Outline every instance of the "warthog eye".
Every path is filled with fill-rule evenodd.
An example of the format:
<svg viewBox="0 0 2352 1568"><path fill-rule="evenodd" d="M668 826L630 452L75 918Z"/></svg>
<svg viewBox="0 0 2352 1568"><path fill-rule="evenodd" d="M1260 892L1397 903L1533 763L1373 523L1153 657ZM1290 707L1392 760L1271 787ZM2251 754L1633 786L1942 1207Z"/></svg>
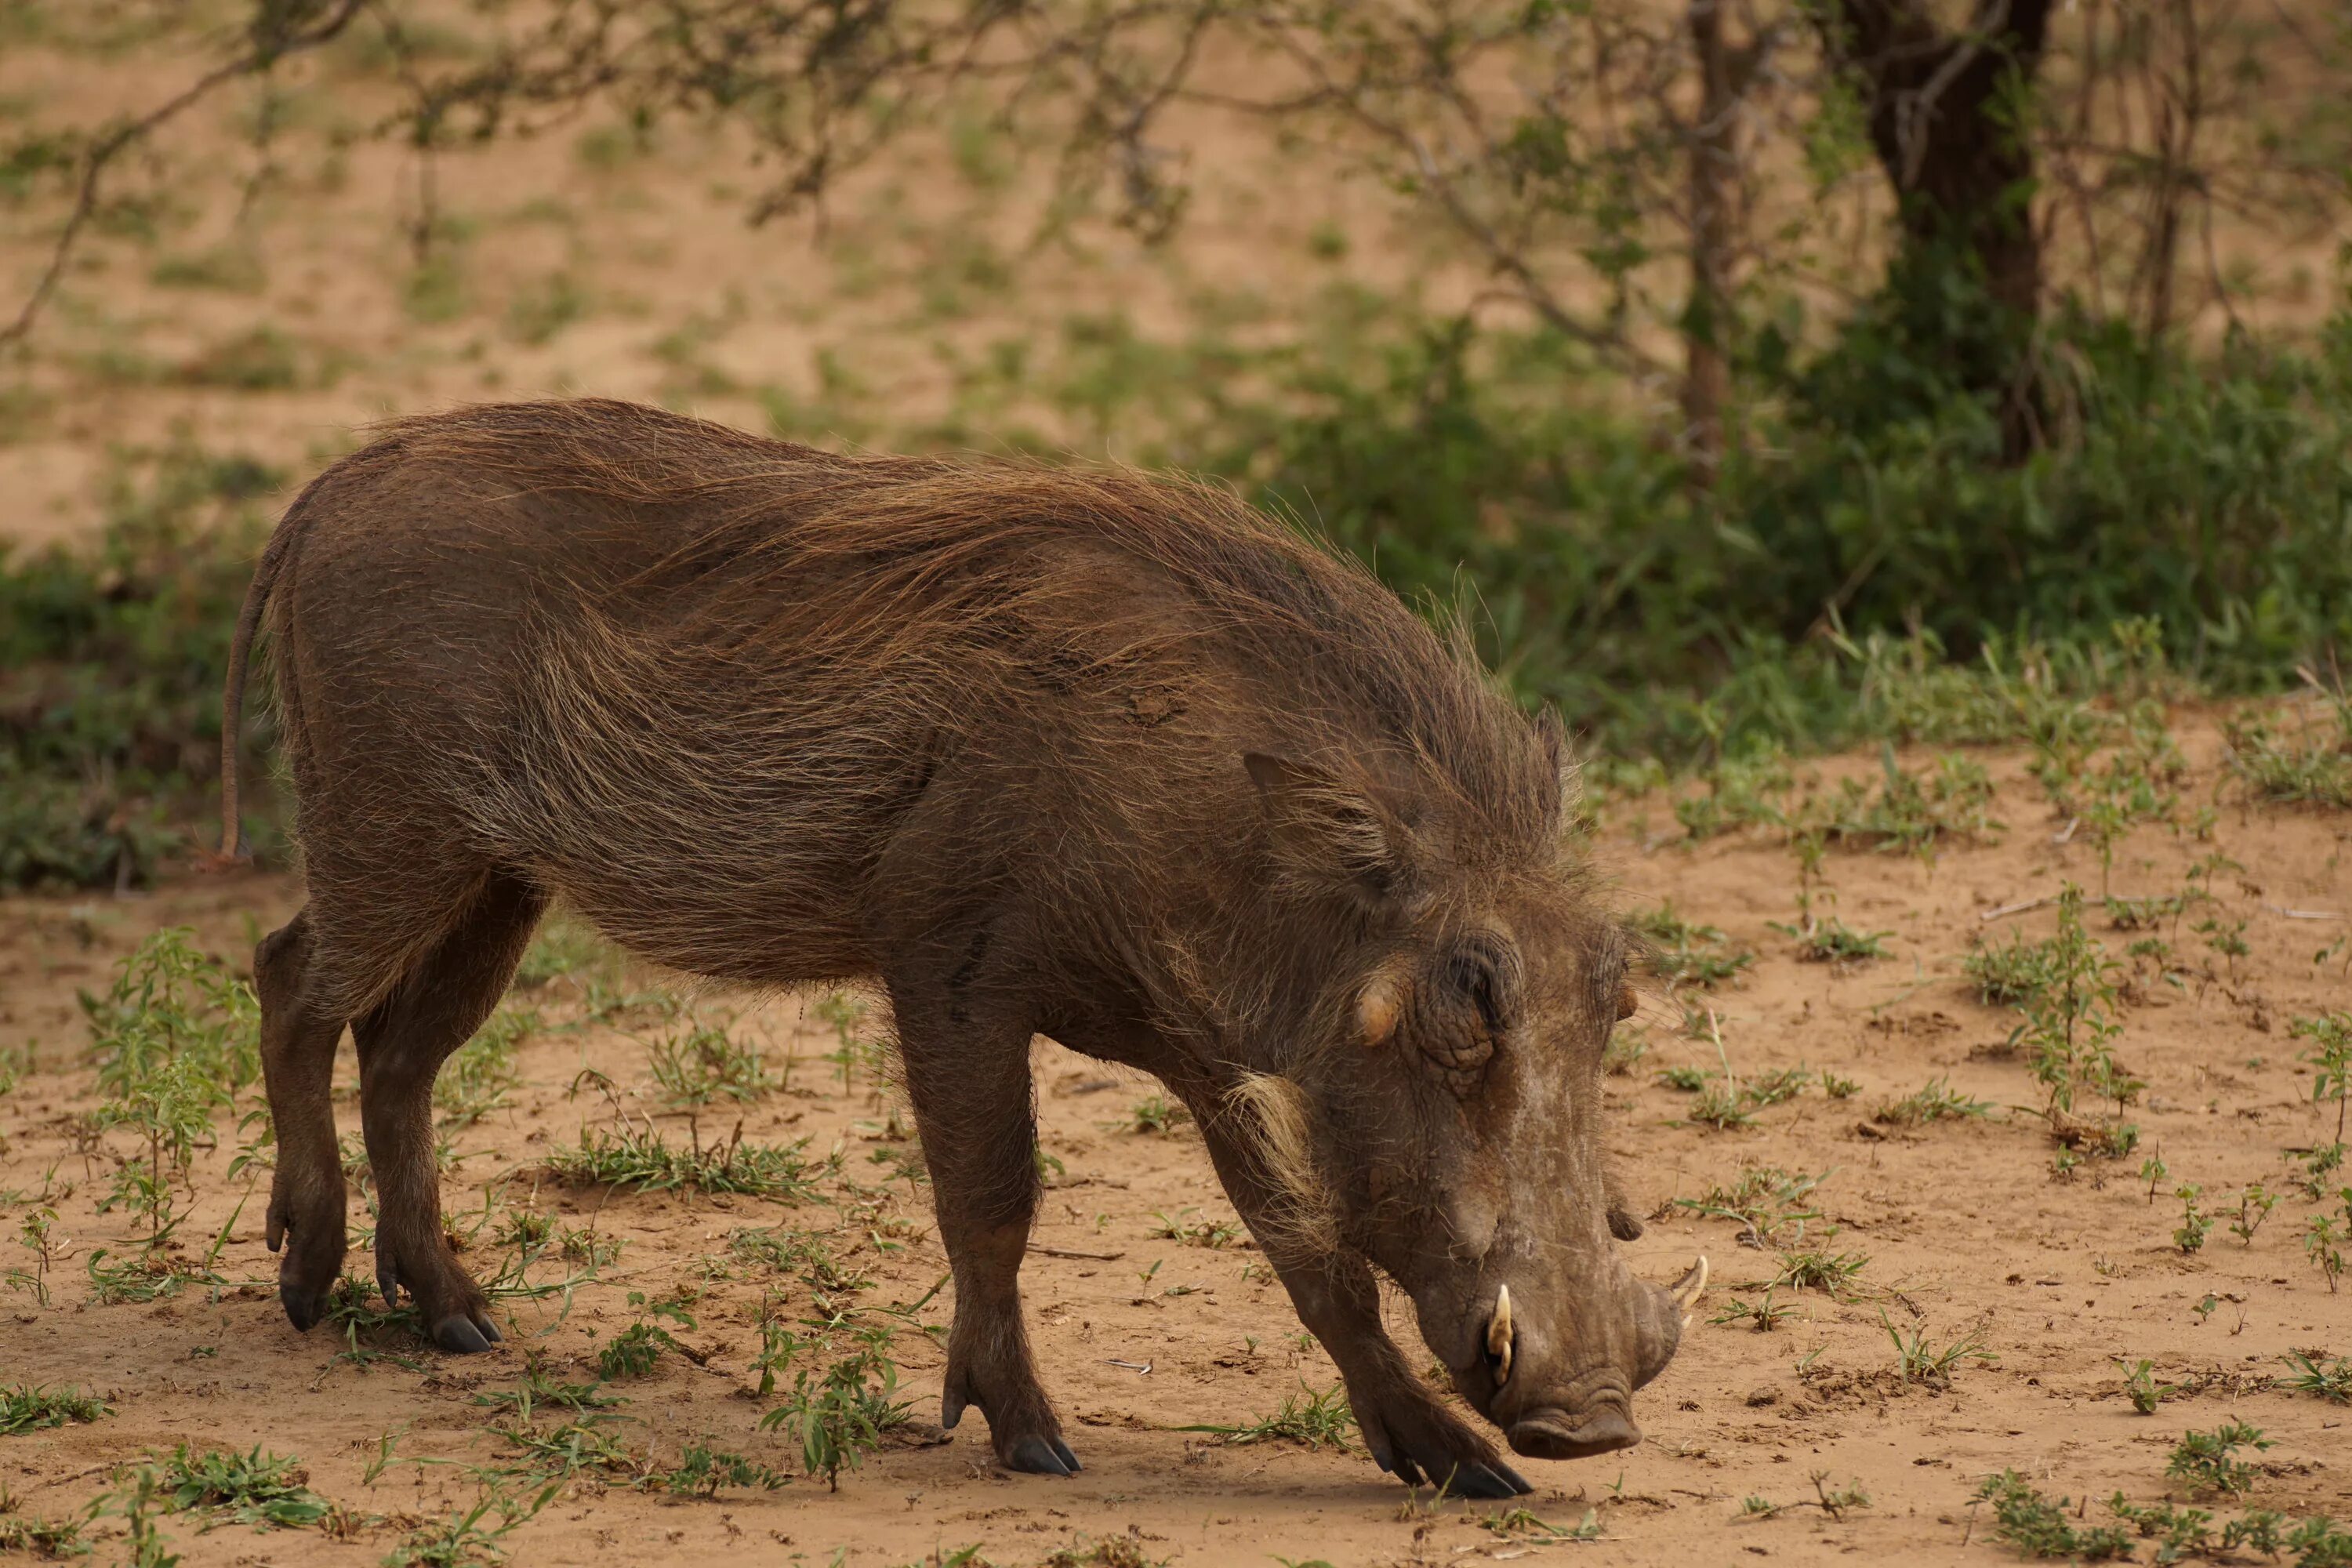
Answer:
<svg viewBox="0 0 2352 1568"><path fill-rule="evenodd" d="M1488 941L1473 939L1454 948L1444 962L1443 973L1446 990L1474 1011L1481 1031L1491 1037L1506 1032L1515 1009L1515 970L1510 953Z"/></svg>

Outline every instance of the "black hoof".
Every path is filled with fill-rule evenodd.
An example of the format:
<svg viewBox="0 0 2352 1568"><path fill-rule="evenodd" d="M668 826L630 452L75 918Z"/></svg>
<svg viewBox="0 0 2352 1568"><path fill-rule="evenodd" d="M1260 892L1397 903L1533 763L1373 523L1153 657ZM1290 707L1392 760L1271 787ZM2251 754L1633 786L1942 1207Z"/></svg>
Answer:
<svg viewBox="0 0 2352 1568"><path fill-rule="evenodd" d="M1528 1483L1507 1466L1497 1461L1494 1464L1473 1464L1463 1468L1452 1477L1445 1489L1455 1495L1467 1499L1500 1500L1527 1494L1532 1490Z"/></svg>
<svg viewBox="0 0 2352 1568"><path fill-rule="evenodd" d="M1032 1436L1019 1440L1004 1462L1012 1470L1046 1475L1066 1476L1075 1472L1078 1466L1073 1456L1065 1460L1069 1452L1059 1441Z"/></svg>
<svg viewBox="0 0 2352 1568"><path fill-rule="evenodd" d="M433 1339L442 1350L454 1353L479 1353L488 1352L499 1337L494 1326L488 1329L463 1316L447 1318L433 1326Z"/></svg>
<svg viewBox="0 0 2352 1568"><path fill-rule="evenodd" d="M330 1294L282 1282L280 1292L281 1303L290 1322L298 1331L306 1332L324 1317Z"/></svg>
<svg viewBox="0 0 2352 1568"><path fill-rule="evenodd" d="M1061 1438L1056 1437L1050 1440L1056 1455L1066 1467L1068 1473L1075 1474L1083 1471L1083 1467L1068 1446Z"/></svg>

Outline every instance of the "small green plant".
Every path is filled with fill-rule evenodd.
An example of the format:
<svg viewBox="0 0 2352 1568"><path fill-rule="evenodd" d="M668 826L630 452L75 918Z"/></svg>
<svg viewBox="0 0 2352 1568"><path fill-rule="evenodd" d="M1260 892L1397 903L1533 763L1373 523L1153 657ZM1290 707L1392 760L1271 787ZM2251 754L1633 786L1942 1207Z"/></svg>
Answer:
<svg viewBox="0 0 2352 1568"><path fill-rule="evenodd" d="M854 1352L836 1361L819 1376L805 1368L799 1372L793 1393L782 1405L761 1416L761 1429L783 1427L800 1443L804 1474L825 1476L829 1489L837 1490L839 1471L861 1466L865 1456L879 1446L884 1433L908 1421L909 1405L896 1399L898 1366L887 1354L886 1342L870 1339Z"/></svg>
<svg viewBox="0 0 2352 1568"><path fill-rule="evenodd" d="M1745 1321L1754 1332L1769 1332L1774 1331L1781 1321L1795 1310L1793 1307L1774 1301L1777 1282L1767 1288L1762 1297L1752 1303L1738 1296L1729 1297L1724 1305L1707 1321L1717 1327Z"/></svg>
<svg viewBox="0 0 2352 1568"><path fill-rule="evenodd" d="M1809 1201L1811 1194L1831 1173L1817 1175L1789 1172L1778 1167L1750 1167L1730 1186L1717 1185L1698 1199L1675 1199L1675 1206L1699 1215L1732 1220L1740 1226L1742 1238L1758 1246L1779 1245L1784 1234L1794 1240L1802 1240L1808 1225L1821 1217L1819 1209Z"/></svg>
<svg viewBox="0 0 2352 1568"><path fill-rule="evenodd" d="M151 935L118 966L115 983L104 997L82 996L104 1100L92 1121L98 1130L129 1129L139 1152L119 1160L112 1187L100 1210L121 1205L146 1223L145 1248L158 1254L180 1224L176 1190L187 1187L196 1151L214 1142L214 1116L235 1112L239 1096L259 1079L258 1006L250 989L192 944L192 931L173 927Z"/></svg>
<svg viewBox="0 0 2352 1568"><path fill-rule="evenodd" d="M92 1423L113 1412L101 1398L77 1389L50 1389L26 1383L0 1389L0 1436L10 1436L76 1423Z"/></svg>
<svg viewBox="0 0 2352 1568"><path fill-rule="evenodd" d="M2331 1294L2337 1292L2339 1280L2347 1268L2345 1247L2352 1245L2352 1187L2339 1189L2343 1203L2341 1226L2335 1215L2315 1214L2306 1216L2304 1242L2306 1256L2320 1268Z"/></svg>
<svg viewBox="0 0 2352 1568"><path fill-rule="evenodd" d="M2202 1188L2197 1184L2185 1184L2175 1189L2175 1196L2181 1201L2183 1207L2182 1222L2173 1232L2176 1246L2185 1256L2200 1250L2214 1222L2213 1217L2205 1214L2197 1205Z"/></svg>
<svg viewBox="0 0 2352 1568"><path fill-rule="evenodd" d="M1775 924L1774 928L1793 938L1800 961L1828 963L1834 967L1845 967L1886 957L1885 939L1895 934L1890 931L1857 931L1847 926L1834 914L1808 926Z"/></svg>
<svg viewBox="0 0 2352 1568"><path fill-rule="evenodd" d="M1522 1506L1475 1517L1479 1527L1497 1535L1507 1537L1535 1536L1551 1540L1585 1541L1601 1539L1596 1510L1588 1509L1580 1525L1570 1527L1555 1526Z"/></svg>
<svg viewBox="0 0 2352 1568"><path fill-rule="evenodd" d="M1128 1132L1149 1135L1166 1135L1190 1121L1189 1114L1181 1104L1172 1101L1163 1093L1155 1092L1131 1107L1127 1121L1119 1125Z"/></svg>
<svg viewBox="0 0 2352 1568"><path fill-rule="evenodd" d="M1780 1273L1775 1283L1797 1289L1818 1289L1841 1298L1869 1261L1868 1255L1849 1251L1832 1253L1820 1248L1802 1251L1783 1251L1779 1255Z"/></svg>
<svg viewBox="0 0 2352 1568"><path fill-rule="evenodd" d="M2352 1404L2352 1358L2338 1357L2323 1365L2320 1358L2325 1352L2293 1351L2284 1359L2295 1372L2287 1385L2297 1392L2310 1394L2339 1404Z"/></svg>
<svg viewBox="0 0 2352 1568"><path fill-rule="evenodd" d="M232 1450L194 1452L184 1441L163 1468L163 1484L169 1489L173 1511L205 1509L227 1522L264 1527L298 1528L317 1524L331 1511L333 1504L306 1486L308 1476L293 1456L266 1455L258 1445L244 1455Z"/></svg>
<svg viewBox="0 0 2352 1568"><path fill-rule="evenodd" d="M2166 1476L2182 1486L2193 1497L2218 1493L2239 1497L2250 1489L2260 1469L2254 1462L2236 1458L2237 1450L2249 1447L2259 1452L2272 1446L2258 1428L2232 1421L2210 1432L2188 1431L2172 1452L2167 1465Z"/></svg>
<svg viewBox="0 0 2352 1568"><path fill-rule="evenodd" d="M1223 1249L1240 1238L1244 1233L1240 1222L1234 1220L1210 1220L1188 1218L1195 1211L1185 1207L1172 1219L1163 1212L1156 1211L1152 1214L1153 1227L1149 1234L1157 1238L1172 1239L1183 1245L1212 1249Z"/></svg>
<svg viewBox="0 0 2352 1568"><path fill-rule="evenodd" d="M2352 1012L2336 1011L2312 1017L2298 1017L2290 1025L2292 1037L2312 1040L2313 1048L2299 1058L2312 1066L2314 1076L2311 1097L2315 1107L2333 1100L2336 1107L2333 1143L2339 1152L2346 1144L2347 1098L2352 1098Z"/></svg>
<svg viewBox="0 0 2352 1568"><path fill-rule="evenodd" d="M856 1074L863 1070L870 1084L881 1081L886 1057L885 1042L864 1027L868 1009L864 1002L845 993L832 993L820 999L810 1008L815 1018L834 1032L836 1048L825 1056L837 1066L844 1092L852 1087Z"/></svg>
<svg viewBox="0 0 2352 1568"><path fill-rule="evenodd" d="M1974 1100L1951 1087L1947 1079L1934 1079L1911 1095L1881 1105L1874 1114L1874 1120L1890 1126L1913 1127L1946 1121L1980 1119L1991 1110L1990 1102Z"/></svg>
<svg viewBox="0 0 2352 1568"><path fill-rule="evenodd" d="M755 1100L780 1086L765 1068L757 1047L735 1040L724 1026L695 1024L682 1036L667 1037L649 1047L650 1070L669 1104L699 1109L723 1097L739 1102Z"/></svg>
<svg viewBox="0 0 2352 1568"><path fill-rule="evenodd" d="M1980 1330L1973 1330L1952 1342L1939 1346L1929 1340L1925 1323L1917 1324L1907 1337L1887 1319L1882 1307L1879 1318L1898 1355L1898 1373L1905 1381L1948 1383L1955 1371L1970 1361L1985 1364L1996 1364L1999 1357L1983 1346Z"/></svg>
<svg viewBox="0 0 2352 1568"><path fill-rule="evenodd" d="M2026 1557L2036 1559L2065 1558L2091 1563L2131 1558L2136 1551L2130 1535L2112 1526L2079 1527L2072 1498L2048 1499L2013 1469L1988 1478L1979 1489L1978 1498L1992 1505L1994 1537Z"/></svg>
<svg viewBox="0 0 2352 1568"><path fill-rule="evenodd" d="M2259 1181L2249 1184L2240 1196L2237 1214L2230 1222L2230 1230L2241 1239L2242 1245L2250 1247L2256 1232L2276 1205L2277 1197L2265 1190Z"/></svg>
<svg viewBox="0 0 2352 1568"><path fill-rule="evenodd" d="M2011 1036L2011 1046L2028 1052L2034 1075L2047 1091L2047 1112L2055 1126L2058 1112L2073 1113L2078 1090L2085 1089L2114 1101L2119 1112L2145 1087L2116 1062L2113 1047L2122 1029L2118 1016L2118 966L2106 956L2103 944L2089 936L2082 920L2082 890L2069 883L2060 894L2056 931L2040 949L2041 982L2031 996L2017 1004L2025 1020Z"/></svg>
<svg viewBox="0 0 2352 1568"><path fill-rule="evenodd" d="M1631 1077L1651 1050L1647 1031L1636 1025L1620 1024L1612 1033L1604 1047L1602 1064L1603 1071L1610 1076Z"/></svg>
<svg viewBox="0 0 2352 1568"><path fill-rule="evenodd" d="M81 1537L83 1529L97 1517L99 1505L93 1504L81 1518L56 1520L18 1512L12 1507L14 1500L0 1493L0 1553L21 1553L42 1559L63 1559L90 1555L91 1544Z"/></svg>
<svg viewBox="0 0 2352 1568"><path fill-rule="evenodd" d="M455 1511L446 1519L421 1526L403 1540L384 1560L384 1568L469 1568L473 1564L500 1563L506 1558L505 1538L537 1515L566 1488L564 1479L549 1481L537 1492L524 1498L497 1480L483 1487L471 1505Z"/></svg>
<svg viewBox="0 0 2352 1568"><path fill-rule="evenodd" d="M721 1489L750 1488L774 1490L789 1483L788 1476L736 1452L716 1449L699 1441L684 1448L677 1464L665 1470L650 1469L641 1478L640 1486L678 1496L715 1498Z"/></svg>
<svg viewBox="0 0 2352 1568"><path fill-rule="evenodd" d="M2124 1371L2126 1394L2136 1411L2143 1415L2155 1414L2166 1390L2155 1380L2152 1363L2146 1359L2126 1363L2118 1358L2117 1364Z"/></svg>
<svg viewBox="0 0 2352 1568"><path fill-rule="evenodd" d="M686 1306L677 1300L649 1301L643 1292L631 1291L627 1302L643 1314L638 1321L631 1324L602 1347L598 1354L599 1372L607 1379L644 1377L651 1373L666 1350L698 1362L704 1358L686 1346L655 1319L662 1319L691 1330L698 1326Z"/></svg>
<svg viewBox="0 0 2352 1568"><path fill-rule="evenodd" d="M1311 1448L1328 1447L1342 1449L1349 1447L1349 1433L1357 1425L1343 1387L1337 1385L1318 1393L1302 1384L1298 1394L1288 1396L1275 1414L1254 1422L1230 1426L1199 1425L1175 1428L1180 1431L1213 1434L1233 1446L1244 1446L1269 1441L1300 1443Z"/></svg>
<svg viewBox="0 0 2352 1568"><path fill-rule="evenodd" d="M1654 944L1653 961L1657 973L1671 984L1710 988L1737 977L1754 963L1755 953L1732 948L1727 934L1717 928L1686 921L1675 911L1670 901L1654 910L1639 913L1633 918L1633 928Z"/></svg>
<svg viewBox="0 0 2352 1568"><path fill-rule="evenodd" d="M1835 792L1808 802L1801 824L1836 845L1927 855L1945 838L1983 843L1997 838L2003 826L1989 815L1996 793L1982 764L1958 753L1938 756L1932 769L1913 774L1898 766L1894 746L1882 745L1880 775L1874 784L1851 778L1841 780Z"/></svg>
<svg viewBox="0 0 2352 1568"><path fill-rule="evenodd" d="M2143 1161L2138 1174L2147 1184L2147 1201L2151 1206L2158 1188L2169 1173L2168 1166L2158 1152L2151 1152Z"/></svg>

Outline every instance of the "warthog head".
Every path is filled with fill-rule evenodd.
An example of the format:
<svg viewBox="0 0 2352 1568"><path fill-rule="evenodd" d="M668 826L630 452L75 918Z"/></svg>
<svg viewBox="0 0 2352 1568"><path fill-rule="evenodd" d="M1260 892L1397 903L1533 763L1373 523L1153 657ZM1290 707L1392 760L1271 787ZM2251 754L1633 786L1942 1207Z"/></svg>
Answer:
<svg viewBox="0 0 2352 1568"><path fill-rule="evenodd" d="M1318 994L1297 1058L1261 1114L1280 1135L1269 1139L1302 1218L1300 1241L1358 1250L1411 1295L1423 1334L1461 1394L1525 1456L1570 1459L1637 1444L1631 1395L1666 1366L1706 1276L1703 1259L1670 1289L1635 1279L1612 1246L1604 1170L1601 1062L1612 1028L1633 1009L1628 932L1594 900L1559 801L1560 739L1549 721L1532 737L1550 761L1551 808L1497 816L1465 800L1432 801L1409 773L1402 788L1296 762L1250 757L1276 851L1295 868L1296 905L1320 961L1300 984Z"/></svg>

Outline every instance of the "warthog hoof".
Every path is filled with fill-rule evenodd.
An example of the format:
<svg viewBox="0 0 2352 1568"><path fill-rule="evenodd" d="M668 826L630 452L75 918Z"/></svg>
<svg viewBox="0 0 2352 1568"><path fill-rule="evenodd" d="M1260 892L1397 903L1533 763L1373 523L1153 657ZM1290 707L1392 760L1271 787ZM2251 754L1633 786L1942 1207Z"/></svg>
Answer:
<svg viewBox="0 0 2352 1568"><path fill-rule="evenodd" d="M502 1335L486 1315L471 1317L452 1315L433 1324L432 1336L441 1350L453 1353L478 1353L488 1352L493 1344L501 1342Z"/></svg>
<svg viewBox="0 0 2352 1568"><path fill-rule="evenodd" d="M1070 1448L1058 1437L1025 1436L1015 1441L1001 1460L1007 1468L1019 1472L1065 1476L1077 1474L1083 1468Z"/></svg>

